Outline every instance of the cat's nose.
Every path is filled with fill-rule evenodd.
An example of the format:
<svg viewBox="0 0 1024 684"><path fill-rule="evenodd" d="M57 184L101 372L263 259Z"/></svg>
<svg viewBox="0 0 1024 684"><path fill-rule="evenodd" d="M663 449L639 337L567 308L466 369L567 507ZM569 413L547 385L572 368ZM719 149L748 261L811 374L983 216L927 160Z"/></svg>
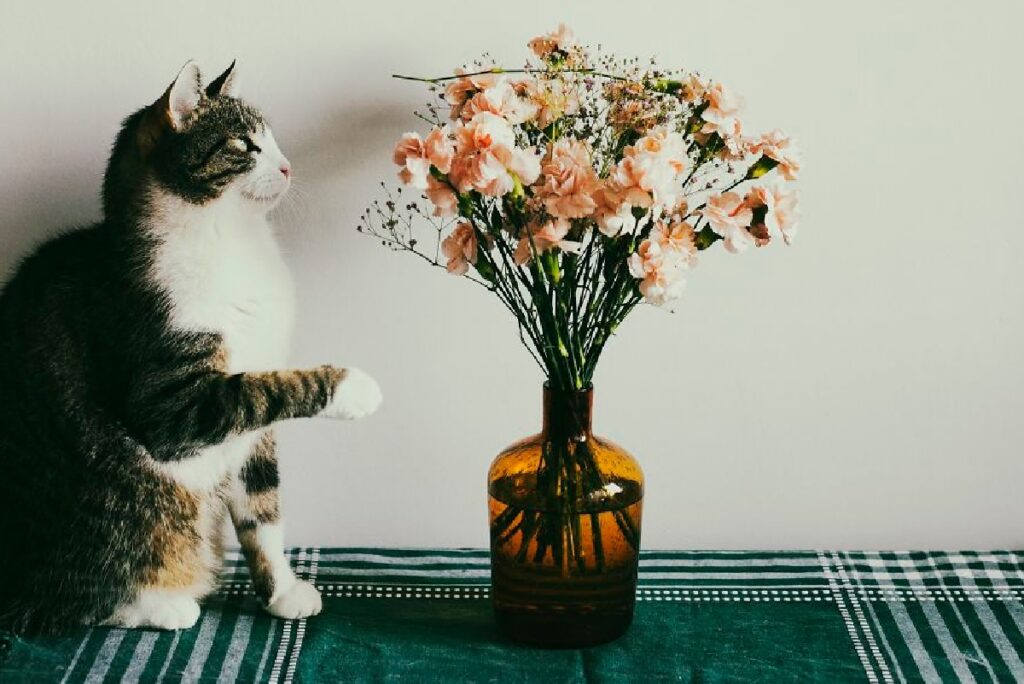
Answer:
<svg viewBox="0 0 1024 684"><path fill-rule="evenodd" d="M280 171L285 178L289 178L291 174L292 169L291 164L287 161L283 161L280 167Z"/></svg>

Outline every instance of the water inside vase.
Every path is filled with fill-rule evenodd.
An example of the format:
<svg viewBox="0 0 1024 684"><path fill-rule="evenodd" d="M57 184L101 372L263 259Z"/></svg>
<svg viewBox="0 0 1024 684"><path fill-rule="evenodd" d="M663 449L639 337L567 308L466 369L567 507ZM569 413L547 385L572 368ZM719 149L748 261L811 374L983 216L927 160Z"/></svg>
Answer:
<svg viewBox="0 0 1024 684"><path fill-rule="evenodd" d="M520 473L493 481L488 489L492 539L492 595L499 627L513 639L548 646L582 646L611 640L623 633L631 624L636 586L642 494L642 484L627 480L617 480L574 497L541 495L545 488L538 485L536 473Z"/></svg>

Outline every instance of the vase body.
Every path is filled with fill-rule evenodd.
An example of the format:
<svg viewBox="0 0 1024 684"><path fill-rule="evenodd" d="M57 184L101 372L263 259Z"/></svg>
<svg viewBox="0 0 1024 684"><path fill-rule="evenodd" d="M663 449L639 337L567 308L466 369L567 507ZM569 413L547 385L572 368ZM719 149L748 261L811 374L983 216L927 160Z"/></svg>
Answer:
<svg viewBox="0 0 1024 684"><path fill-rule="evenodd" d="M498 626L505 635L517 641L544 647L581 647L610 641L624 633L632 622L637 578L644 475L635 459L621 447L592 433L592 390L563 392L544 387L543 431L509 446L491 464L488 481L491 545L492 599Z"/></svg>

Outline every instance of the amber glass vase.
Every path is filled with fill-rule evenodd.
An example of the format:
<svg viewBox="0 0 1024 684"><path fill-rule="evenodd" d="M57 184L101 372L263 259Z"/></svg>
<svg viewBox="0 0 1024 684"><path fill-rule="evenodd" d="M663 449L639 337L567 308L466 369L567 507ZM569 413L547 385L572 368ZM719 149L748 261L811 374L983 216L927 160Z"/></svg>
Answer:
<svg viewBox="0 0 1024 684"><path fill-rule="evenodd" d="M492 462L488 480L493 604L499 629L511 639L543 647L580 647L609 641L623 634L632 622L637 578L644 476L636 460L621 447L592 433L593 389L566 392L544 387L543 431L509 446Z"/></svg>

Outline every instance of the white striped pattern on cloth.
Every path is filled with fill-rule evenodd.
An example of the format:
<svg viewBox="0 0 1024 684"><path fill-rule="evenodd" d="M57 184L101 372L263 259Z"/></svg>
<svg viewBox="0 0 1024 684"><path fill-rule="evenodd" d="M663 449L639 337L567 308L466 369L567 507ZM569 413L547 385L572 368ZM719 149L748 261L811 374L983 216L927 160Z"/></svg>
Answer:
<svg viewBox="0 0 1024 684"><path fill-rule="evenodd" d="M1020 654L1024 647L1024 554L1015 551L957 552L830 552L652 551L642 553L638 598L644 605L689 603L731 605L742 611L742 604L795 603L830 612L846 626L851 650L869 682L996 681L1024 676ZM228 553L223 588L205 607L199 626L177 634L92 628L66 645L67 667L62 681L249 681L288 683L299 677L306 623L276 621L256 611L245 565L238 551ZM484 550L318 549L290 549L289 556L301 577L316 583L328 600L485 600L489 595L488 554Z"/></svg>

